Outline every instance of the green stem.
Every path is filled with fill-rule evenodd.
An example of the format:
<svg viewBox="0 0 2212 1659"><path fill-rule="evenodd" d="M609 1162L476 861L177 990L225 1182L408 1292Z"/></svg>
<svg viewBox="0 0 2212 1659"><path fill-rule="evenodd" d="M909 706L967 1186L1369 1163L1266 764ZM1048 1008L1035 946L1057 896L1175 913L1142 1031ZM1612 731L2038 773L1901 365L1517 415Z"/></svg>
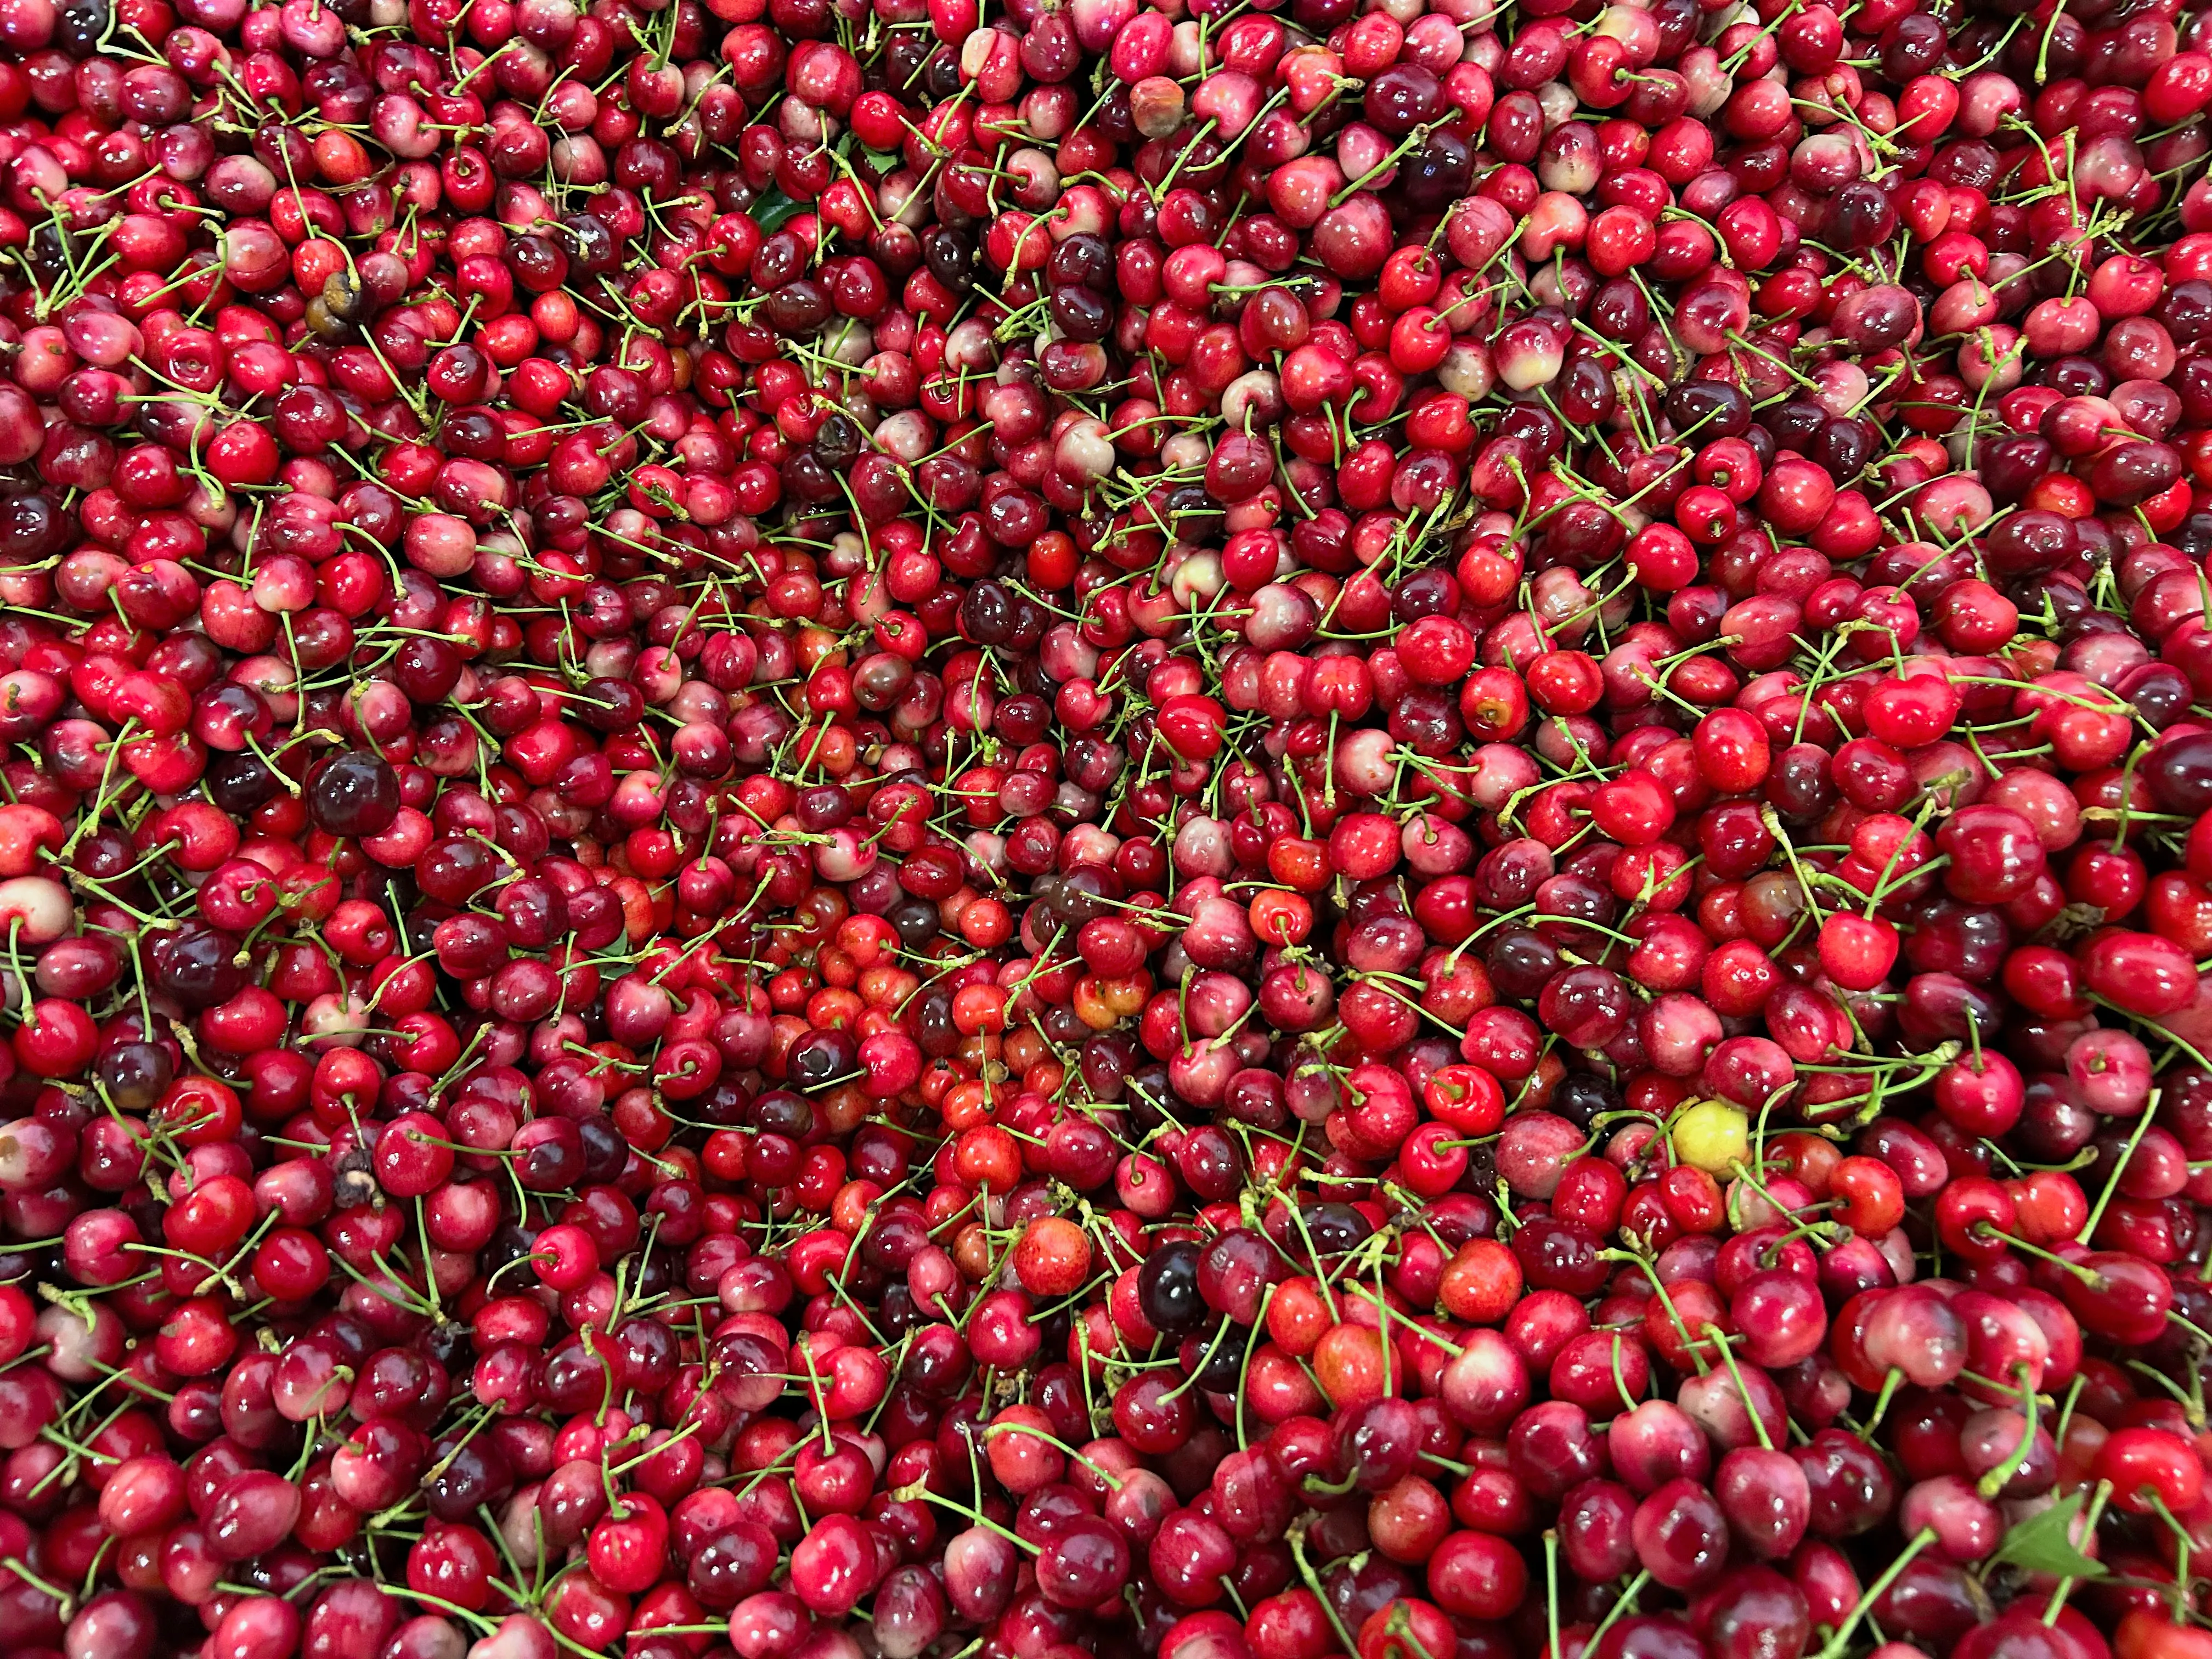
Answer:
<svg viewBox="0 0 2212 1659"><path fill-rule="evenodd" d="M1934 1529L1923 1528L1904 1548L1875 1583L1863 1594L1816 1659L1843 1659L1854 1632L1873 1607L1922 1550L1936 1540Z"/></svg>
<svg viewBox="0 0 2212 1659"><path fill-rule="evenodd" d="M1727 1339L1716 1333L1714 1339L1724 1363L1746 1407L1747 1416L1762 1449L1771 1451L1774 1449L1771 1436L1748 1390Z"/></svg>
<svg viewBox="0 0 2212 1659"><path fill-rule="evenodd" d="M1859 1432L1862 1437L1871 1443L1875 1431L1904 1380L1903 1371L1893 1367L1886 1376L1873 1413Z"/></svg>
<svg viewBox="0 0 2212 1659"><path fill-rule="evenodd" d="M2098 1200L2076 1237L2076 1242L2086 1245L2094 1235L2136 1149L2149 1127L2160 1103L2160 1091L2154 1089L2151 1093L2132 1133L2124 1147Z"/></svg>
<svg viewBox="0 0 2212 1659"><path fill-rule="evenodd" d="M1562 1659L1558 1573L1559 1545L1556 1530L1547 1529L1543 1535L1546 1565L1548 1643L1546 1659Z"/></svg>
<svg viewBox="0 0 2212 1659"><path fill-rule="evenodd" d="M1348 1655L1358 1653L1358 1644L1346 1626L1306 1555L1304 1546L1304 1534L1310 1525L1320 1516L1310 1512L1290 1528L1285 1538L1301 1577L1320 1603L1342 1647L1342 1651Z"/></svg>
<svg viewBox="0 0 2212 1659"><path fill-rule="evenodd" d="M1978 1487L1979 1495L1986 1501L1995 1501L2006 1484L2018 1472L2033 1449L2037 1429L2038 1399L2027 1382L2027 1367L2024 1363L2015 1367L2015 1378L2019 1382L2024 1425L2019 1443L2011 1456L1984 1475Z"/></svg>

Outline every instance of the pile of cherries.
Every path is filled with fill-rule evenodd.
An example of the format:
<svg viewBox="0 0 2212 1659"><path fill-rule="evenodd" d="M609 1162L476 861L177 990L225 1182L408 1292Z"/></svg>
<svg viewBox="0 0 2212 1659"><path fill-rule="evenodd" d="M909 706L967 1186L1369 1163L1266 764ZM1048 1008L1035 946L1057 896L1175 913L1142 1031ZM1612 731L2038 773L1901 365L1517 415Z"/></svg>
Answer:
<svg viewBox="0 0 2212 1659"><path fill-rule="evenodd" d="M0 0L0 1653L56 1659L2212 1659L2212 13L2161 0Z"/></svg>

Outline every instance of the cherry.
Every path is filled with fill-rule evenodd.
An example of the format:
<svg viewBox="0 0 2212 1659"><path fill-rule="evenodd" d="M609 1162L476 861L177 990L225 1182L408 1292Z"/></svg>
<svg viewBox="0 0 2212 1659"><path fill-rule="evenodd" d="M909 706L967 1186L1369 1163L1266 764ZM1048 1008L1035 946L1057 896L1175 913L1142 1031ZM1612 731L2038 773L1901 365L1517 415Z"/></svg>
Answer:
<svg viewBox="0 0 2212 1659"><path fill-rule="evenodd" d="M1002 19L946 3L857 37L808 0L745 19L684 9L655 42L538 3L353 31L316 10L88 13L22 0L8 13L11 357L0 396L0 718L13 740L0 836L10 1032L0 1188L19 1303L0 1297L6 1627L33 1651L167 1650L180 1601L220 1650L546 1658L562 1639L671 1659L721 1618L744 1659L846 1646L860 1607L892 1659L975 1637L1022 1657L1110 1644L1318 1659L1524 1644L1789 1654L1870 1613L1888 1638L2095 1647L2025 1596L1982 1624L1997 1506L2104 1481L2116 1516L2196 1506L2187 1431L2083 1343L2183 1363L2203 1322L2197 1025L2212 869L2202 584L2209 197L2190 183L2202 41L2142 19L2004 36L2003 19L1814 8L1707 31L1679 3L1585 26L1310 5L1197 30L1109 0ZM1844 1540L1925 1539L1864 1607ZM416 1613L345 1577L398 1537ZM2083 1381L2063 1450L2018 1400ZM68 1451L88 1389L142 1397ZM214 106L235 94L283 114L248 131Z"/></svg>

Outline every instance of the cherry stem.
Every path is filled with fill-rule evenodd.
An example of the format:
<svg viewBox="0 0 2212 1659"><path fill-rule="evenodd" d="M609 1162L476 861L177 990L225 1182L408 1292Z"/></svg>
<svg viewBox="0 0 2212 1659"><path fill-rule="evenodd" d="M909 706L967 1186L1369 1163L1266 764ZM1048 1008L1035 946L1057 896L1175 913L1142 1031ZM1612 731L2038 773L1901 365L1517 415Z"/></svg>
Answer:
<svg viewBox="0 0 2212 1659"><path fill-rule="evenodd" d="M1547 1590L1547 1612L1548 1632L1547 1659L1563 1659L1560 1634L1558 1573L1559 1545L1556 1529L1547 1529L1543 1535L1546 1560Z"/></svg>
<svg viewBox="0 0 2212 1659"><path fill-rule="evenodd" d="M651 1446L635 1455L606 1469L605 1474L610 1478L621 1474L648 1460L699 1431L702 1422L696 1418L658 1445Z"/></svg>
<svg viewBox="0 0 2212 1659"><path fill-rule="evenodd" d="M2201 1341L2212 1348L2212 1334L2209 1334L2176 1310L2169 1310L2165 1316L2168 1321L2184 1329Z"/></svg>
<svg viewBox="0 0 2212 1659"><path fill-rule="evenodd" d="M1730 1165L1737 1180L1746 1184L1778 1215L1786 1217L1794 1214L1807 1217L1833 1206L1826 1203L1795 1207L1781 1204L1772 1197L1757 1175L1740 1159L1732 1159ZM1804 1236L1832 1237L1837 1231L1837 1224L1820 1220L1802 1221L1786 1233L1771 1241L1760 1252L1761 1263L1769 1268L1779 1265L1781 1249L1790 1242Z"/></svg>
<svg viewBox="0 0 2212 1659"><path fill-rule="evenodd" d="M1868 920L1874 919L1877 908L1891 890L1891 878L1910 840L1900 840L1887 860L1872 890L1868 895L1863 914ZM1936 804L1933 796L1923 802L1913 820L1913 830L1916 834L1921 832ZM1917 866L1902 878L1899 884L1917 876L1925 866Z"/></svg>
<svg viewBox="0 0 2212 1659"><path fill-rule="evenodd" d="M1893 1366L1887 1374L1872 1413L1860 1431L1861 1437L1871 1443L1875 1433L1904 1380L1904 1373Z"/></svg>
<svg viewBox="0 0 2212 1659"><path fill-rule="evenodd" d="M380 1582L375 1586L387 1595L401 1596L437 1607L452 1616L458 1617L481 1628L489 1635L497 1629L491 1620L483 1614L430 1594Z"/></svg>
<svg viewBox="0 0 2212 1659"><path fill-rule="evenodd" d="M2014 1367L2025 1424L2018 1443L2011 1455L2004 1462L1984 1474L1978 1488L1983 1500L1994 1502L2006 1485L2025 1463L2033 1451L2038 1425L2038 1398L2028 1382L2028 1366L2023 1362Z"/></svg>
<svg viewBox="0 0 2212 1659"><path fill-rule="evenodd" d="M22 996L23 1006L21 1018L24 1026L36 1026L36 1018L31 978L24 970L17 949L18 936L23 926L24 919L20 915L10 919L7 940L7 953L9 963Z"/></svg>
<svg viewBox="0 0 2212 1659"><path fill-rule="evenodd" d="M1199 1363L1184 1380L1163 1397L1164 1401L1179 1398L1196 1385L1233 1327L1233 1322L1224 1319L1201 1355Z"/></svg>
<svg viewBox="0 0 2212 1659"><path fill-rule="evenodd" d="M59 1604L62 1618L65 1620L71 1617L76 1600L70 1593L57 1587L35 1573L25 1562L14 1556L0 1560L0 1568L4 1568L52 1598Z"/></svg>
<svg viewBox="0 0 2212 1659"><path fill-rule="evenodd" d="M1771 1437L1748 1390L1730 1346L1730 1337L1715 1331L1712 1338L1746 1407L1747 1417L1763 1449L1772 1451L1774 1448Z"/></svg>
<svg viewBox="0 0 2212 1659"><path fill-rule="evenodd" d="M1698 1376L1707 1375L1711 1369L1700 1351L1705 1339L1692 1336L1665 1285L1659 1279L1651 1261L1644 1255L1625 1251L1600 1251L1600 1259L1633 1261L1643 1270L1681 1339L1685 1350L1696 1366Z"/></svg>
<svg viewBox="0 0 2212 1659"><path fill-rule="evenodd" d="M2188 1531L2173 1515L2155 1488L2147 1486L2144 1489L2154 1509L2172 1534L2175 1540L2176 1556L2173 1582L2167 1589L2173 1618L2179 1622L2184 1616L2185 1599L2189 1583L2191 1541Z"/></svg>
<svg viewBox="0 0 2212 1659"><path fill-rule="evenodd" d="M1244 1427L1244 1403L1250 1366L1262 1333L1267 1329L1267 1315L1279 1285L1271 1283L1266 1286L1249 1337L1237 1387L1235 1425L1240 1450L1249 1449Z"/></svg>
<svg viewBox="0 0 2212 1659"><path fill-rule="evenodd" d="M2076 1243L2087 1244L2094 1233L2136 1151L2149 1127L2160 1103L2160 1091L2154 1088L2130 1138L2122 1149L2099 1198L2076 1237Z"/></svg>
<svg viewBox="0 0 2212 1659"><path fill-rule="evenodd" d="M1640 1569L1592 1633L1584 1649L1585 1652L1594 1651L1606 1632L1614 1622L1634 1608L1643 1589L1650 1580L1649 1569Z"/></svg>
<svg viewBox="0 0 2212 1659"><path fill-rule="evenodd" d="M1358 1646L1304 1552L1304 1535L1309 1528L1320 1518L1318 1513L1310 1510L1293 1524L1285 1535L1295 1565L1307 1586L1318 1601L1347 1655L1358 1653Z"/></svg>
<svg viewBox="0 0 2212 1659"><path fill-rule="evenodd" d="M2103 1277L2093 1270L1997 1229L1992 1223L1980 1221L1968 1230L1975 1237L1997 1240L2029 1255L2053 1264L2072 1273L2087 1285L2095 1287L2104 1284Z"/></svg>
<svg viewBox="0 0 2212 1659"><path fill-rule="evenodd" d="M1761 823L1777 840L1793 873L1796 878L1816 928L1825 921L1825 916L1818 902L1813 880L1801 865L1793 842L1773 807L1770 805L1761 807Z"/></svg>
<svg viewBox="0 0 2212 1659"><path fill-rule="evenodd" d="M1310 1496L1341 1497L1350 1493L1358 1484L1358 1474L1355 1471L1334 1481L1325 1481L1310 1475L1304 1478L1300 1484L1301 1493Z"/></svg>
<svg viewBox="0 0 2212 1659"><path fill-rule="evenodd" d="M1049 1431L1024 1425L994 1423L984 1429L981 1437L988 1441L1002 1434L1019 1433L1047 1443L1085 1466L1115 1490L1119 1491L1124 1484L1122 1480L1080 1451L1068 1445Z"/></svg>
<svg viewBox="0 0 2212 1659"><path fill-rule="evenodd" d="M1936 1534L1933 1528L1923 1528L1905 1547L1872 1585L1863 1591L1856 1605L1815 1659L1843 1659L1853 1632L1882 1595L1922 1550L1936 1540Z"/></svg>

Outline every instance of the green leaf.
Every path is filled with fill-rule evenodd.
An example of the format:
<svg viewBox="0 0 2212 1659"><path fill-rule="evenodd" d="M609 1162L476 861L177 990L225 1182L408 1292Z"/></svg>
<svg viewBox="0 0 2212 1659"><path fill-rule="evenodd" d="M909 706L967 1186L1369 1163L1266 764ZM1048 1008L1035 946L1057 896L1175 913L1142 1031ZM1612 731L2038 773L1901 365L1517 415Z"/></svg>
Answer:
<svg viewBox="0 0 2212 1659"><path fill-rule="evenodd" d="M772 234L800 210L799 204L782 194L780 191L771 188L759 198L750 210L751 216L764 234Z"/></svg>
<svg viewBox="0 0 2212 1659"><path fill-rule="evenodd" d="M2083 1504L2084 1495L2076 1492L2009 1531L1992 1559L1996 1562L2011 1565L2028 1572L2087 1579L2103 1576L2106 1567L2082 1554L2071 1540L2070 1529Z"/></svg>

